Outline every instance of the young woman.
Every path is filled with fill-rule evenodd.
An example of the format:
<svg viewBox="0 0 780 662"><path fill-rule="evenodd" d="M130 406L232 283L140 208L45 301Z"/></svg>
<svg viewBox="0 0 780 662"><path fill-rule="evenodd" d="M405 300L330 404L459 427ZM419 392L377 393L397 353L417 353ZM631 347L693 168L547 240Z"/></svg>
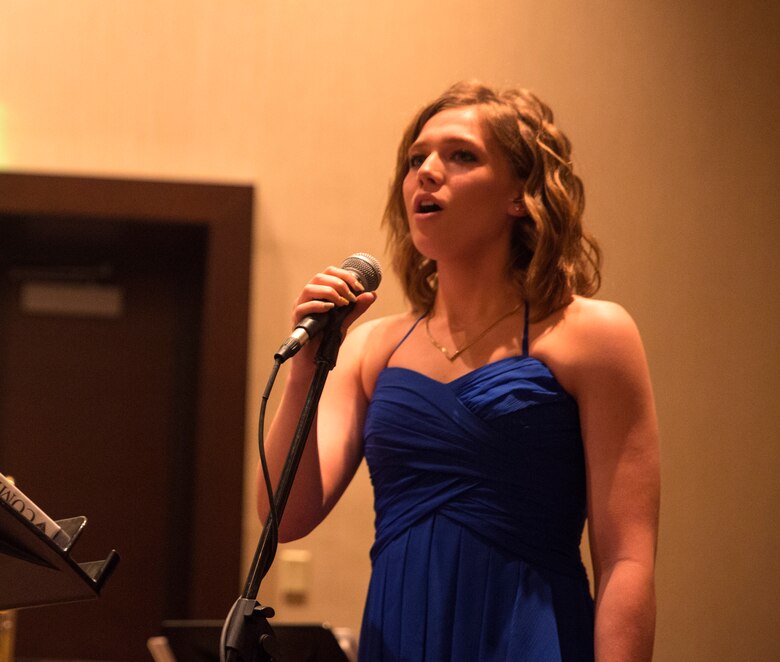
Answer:
<svg viewBox="0 0 780 662"><path fill-rule="evenodd" d="M527 90L498 91L478 83L459 83L418 112L401 141L396 174L385 216L396 267L412 310L363 324L346 336L336 368L329 379L282 523L281 539L292 540L307 534L329 513L365 456L375 490L376 540L371 552L373 569L361 633L360 656L365 662L471 660L626 662L651 659L655 612L653 579L659 496L658 440L651 386L640 337L629 315L616 304L590 299L599 285L599 251L582 229L583 190L571 164L569 140L555 127L550 109ZM331 266L311 279L295 303L293 321L356 300L344 330L375 301L350 272ZM278 474L312 375L315 341L294 357L283 397L267 438L271 465ZM579 544L586 517L595 573L595 605L580 558ZM259 489L260 512L267 512L264 489Z"/></svg>

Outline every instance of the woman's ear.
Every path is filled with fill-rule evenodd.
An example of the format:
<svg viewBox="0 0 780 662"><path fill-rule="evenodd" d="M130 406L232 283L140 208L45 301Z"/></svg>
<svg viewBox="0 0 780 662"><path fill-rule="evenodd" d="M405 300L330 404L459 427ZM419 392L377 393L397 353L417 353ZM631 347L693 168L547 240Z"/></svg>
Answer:
<svg viewBox="0 0 780 662"><path fill-rule="evenodd" d="M523 195L522 192L510 200L508 208L508 215L519 218L529 215L523 200Z"/></svg>

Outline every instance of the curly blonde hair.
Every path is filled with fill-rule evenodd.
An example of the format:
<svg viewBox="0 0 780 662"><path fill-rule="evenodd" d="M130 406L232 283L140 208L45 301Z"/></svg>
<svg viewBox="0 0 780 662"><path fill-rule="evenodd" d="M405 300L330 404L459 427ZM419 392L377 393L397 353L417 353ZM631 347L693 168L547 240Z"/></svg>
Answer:
<svg viewBox="0 0 780 662"><path fill-rule="evenodd" d="M396 169L382 223L388 230L387 242L393 258L393 265L401 280L404 291L414 310L421 312L432 308L437 289L436 262L423 257L412 243L403 195L403 182L409 170L408 151L429 119L443 110L475 105L479 107L481 119L509 160L517 177L525 182L523 201L529 215L516 220L512 234L510 273L531 309L533 320L542 319L570 302L573 293L591 297L599 288L601 255L598 245L583 229L584 190L580 178L573 172L570 140L554 125L552 109L526 89L497 90L479 82L458 82L418 112L404 133L398 151Z"/></svg>

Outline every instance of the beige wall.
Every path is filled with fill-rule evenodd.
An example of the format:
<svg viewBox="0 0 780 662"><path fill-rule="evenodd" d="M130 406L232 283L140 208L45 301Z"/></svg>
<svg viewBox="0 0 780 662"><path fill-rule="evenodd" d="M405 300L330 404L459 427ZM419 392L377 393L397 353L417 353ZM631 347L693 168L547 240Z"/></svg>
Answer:
<svg viewBox="0 0 780 662"><path fill-rule="evenodd" d="M778 367L778 280L774 266L778 246L777 127L778 89L777 4L767 2L641 1L509 0L484 1L232 0L5 0L0 6L0 167L11 170L248 182L257 188L245 548L248 559L259 533L251 505L256 403L278 344L287 331L291 300L312 272L359 249L385 257L378 222L399 132L414 109L454 79L469 77L524 84L549 100L574 143L576 161L588 189L587 219L607 252L603 297L619 300L634 314L643 330L656 388L662 435L664 489L659 567L658 661L769 660L780 658L780 601L779 450L775 396ZM367 574L372 521L370 487L363 470L327 524L292 548L312 551L313 585L307 606L285 606L270 578L261 597L279 610L280 619L319 620L358 627ZM403 304L397 285L387 278L375 315L395 311Z"/></svg>

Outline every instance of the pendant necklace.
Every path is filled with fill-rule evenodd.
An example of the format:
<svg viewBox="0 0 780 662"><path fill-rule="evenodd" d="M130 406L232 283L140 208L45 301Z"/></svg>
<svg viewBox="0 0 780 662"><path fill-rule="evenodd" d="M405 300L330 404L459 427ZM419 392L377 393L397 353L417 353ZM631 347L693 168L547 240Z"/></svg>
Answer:
<svg viewBox="0 0 780 662"><path fill-rule="evenodd" d="M459 356L487 334L487 333L501 322L518 311L522 305L520 302L519 304L486 327L483 331L470 341L452 353L445 347L438 342L432 335L429 328L429 321L431 316L427 315L425 321L425 330L428 337L433 346L439 350L450 362L454 362Z"/></svg>

